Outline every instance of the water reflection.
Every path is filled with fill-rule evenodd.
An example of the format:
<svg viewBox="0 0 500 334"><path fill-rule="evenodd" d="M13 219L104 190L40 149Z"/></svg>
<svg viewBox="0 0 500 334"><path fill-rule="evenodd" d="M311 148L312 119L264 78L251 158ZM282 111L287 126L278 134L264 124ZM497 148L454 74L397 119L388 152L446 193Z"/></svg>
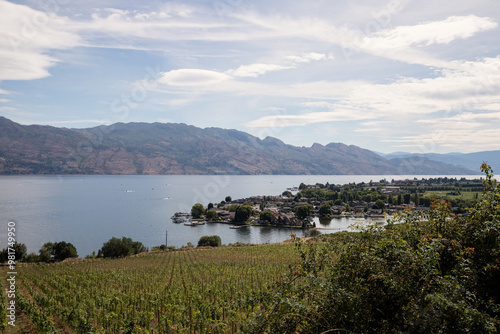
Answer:
<svg viewBox="0 0 500 334"><path fill-rule="evenodd" d="M319 224L322 226L328 227L331 223L332 219L333 218L321 217L319 219Z"/></svg>

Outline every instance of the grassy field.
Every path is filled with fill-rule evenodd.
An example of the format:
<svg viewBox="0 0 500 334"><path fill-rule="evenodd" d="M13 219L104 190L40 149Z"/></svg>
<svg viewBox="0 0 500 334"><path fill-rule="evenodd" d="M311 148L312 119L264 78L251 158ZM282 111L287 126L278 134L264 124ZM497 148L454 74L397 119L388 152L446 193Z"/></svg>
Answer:
<svg viewBox="0 0 500 334"><path fill-rule="evenodd" d="M454 192L452 191L426 191L424 195L424 196L432 199L433 198L439 198L451 200L452 199L456 199L473 200L480 196L481 196L482 192L467 191L463 191L459 194L450 194Z"/></svg>
<svg viewBox="0 0 500 334"><path fill-rule="evenodd" d="M268 290L268 286L288 270L289 265L300 260L294 244L275 244L258 246L228 247L153 253L113 260L83 260L76 262L36 265L18 265L17 270L16 287L18 291L16 298L16 328L7 325L4 333L50 333L55 332L70 333L238 333L246 319L257 310L238 301ZM2 284L6 281L7 267L1 267L0 272Z"/></svg>

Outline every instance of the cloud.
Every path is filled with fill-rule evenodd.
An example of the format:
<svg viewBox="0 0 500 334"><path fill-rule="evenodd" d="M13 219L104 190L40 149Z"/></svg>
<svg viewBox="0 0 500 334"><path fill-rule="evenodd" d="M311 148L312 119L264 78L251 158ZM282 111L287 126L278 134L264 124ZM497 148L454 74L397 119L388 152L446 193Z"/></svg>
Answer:
<svg viewBox="0 0 500 334"><path fill-rule="evenodd" d="M358 36L350 41L344 40L344 45L372 54L413 64L420 64L428 66L447 67L448 62L437 59L423 52L423 48L436 44L447 44L459 39L466 39L471 37L478 33L498 28L498 24L488 17L480 17L473 15L467 16L452 16L440 21L429 22L408 26L400 26L393 28L382 30L370 35Z"/></svg>
<svg viewBox="0 0 500 334"><path fill-rule="evenodd" d="M369 112L347 108L326 112L310 112L297 115L275 115L265 116L255 120L246 123L245 125L249 127L280 127L303 126L314 123L333 122L355 121L368 119L377 117L377 115Z"/></svg>
<svg viewBox="0 0 500 334"><path fill-rule="evenodd" d="M165 84L173 86L196 86L211 85L219 83L228 80L230 77L227 75L219 72L199 69L181 69L177 70L173 70L162 74L162 76L159 80L159 82Z"/></svg>
<svg viewBox="0 0 500 334"><path fill-rule="evenodd" d="M234 70L227 71L234 76L239 77L257 77L264 74L268 72L278 71L292 68L294 67L271 64L267 64L255 63L257 64L245 65L241 66Z"/></svg>
<svg viewBox="0 0 500 334"><path fill-rule="evenodd" d="M325 55L327 54L318 53L310 52L312 53L308 53L301 56L297 56L293 55L287 57L287 59L295 63L307 63L312 61L329 60L334 60L335 58L333 54Z"/></svg>
<svg viewBox="0 0 500 334"><path fill-rule="evenodd" d="M396 49L405 48L411 46L429 46L433 44L448 44L457 39L467 39L480 32L493 29L499 25L490 18L486 17L482 18L474 15L466 16L453 16L449 17L444 20L424 23L411 26L401 26L391 29L385 29L371 36L365 37L361 42L361 47L374 50L377 49Z"/></svg>
<svg viewBox="0 0 500 334"><path fill-rule="evenodd" d="M50 75L48 69L56 64L59 60L46 54L50 50L59 50L71 48L79 44L80 40L78 35L68 32L66 25L70 23L68 19L55 14L38 11L22 5L13 4L6 1L0 0L0 80L29 80L43 78Z"/></svg>

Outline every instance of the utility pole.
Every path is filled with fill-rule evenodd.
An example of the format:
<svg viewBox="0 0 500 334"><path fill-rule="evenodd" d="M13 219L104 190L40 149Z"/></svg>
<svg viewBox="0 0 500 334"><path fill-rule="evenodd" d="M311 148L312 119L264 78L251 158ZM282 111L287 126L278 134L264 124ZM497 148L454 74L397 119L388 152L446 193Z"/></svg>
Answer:
<svg viewBox="0 0 500 334"><path fill-rule="evenodd" d="M168 240L168 230L166 230L166 233L165 246L168 246L168 242L167 244Z"/></svg>

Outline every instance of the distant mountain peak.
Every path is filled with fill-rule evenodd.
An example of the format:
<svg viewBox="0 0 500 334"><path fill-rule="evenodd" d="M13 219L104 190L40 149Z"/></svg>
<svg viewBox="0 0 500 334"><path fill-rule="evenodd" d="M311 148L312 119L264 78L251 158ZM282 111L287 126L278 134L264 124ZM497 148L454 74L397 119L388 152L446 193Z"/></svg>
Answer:
<svg viewBox="0 0 500 334"><path fill-rule="evenodd" d="M363 174L367 175L408 174L469 174L474 173L466 168L425 159L407 159L389 160L370 151L356 146L339 143L331 143L325 146L316 142L309 148L289 145L276 138L268 137L262 140L245 132L232 129L208 128L202 129L188 124L160 123L118 123L86 129L69 129L46 126L23 126L0 116L0 174L271 174Z"/></svg>

